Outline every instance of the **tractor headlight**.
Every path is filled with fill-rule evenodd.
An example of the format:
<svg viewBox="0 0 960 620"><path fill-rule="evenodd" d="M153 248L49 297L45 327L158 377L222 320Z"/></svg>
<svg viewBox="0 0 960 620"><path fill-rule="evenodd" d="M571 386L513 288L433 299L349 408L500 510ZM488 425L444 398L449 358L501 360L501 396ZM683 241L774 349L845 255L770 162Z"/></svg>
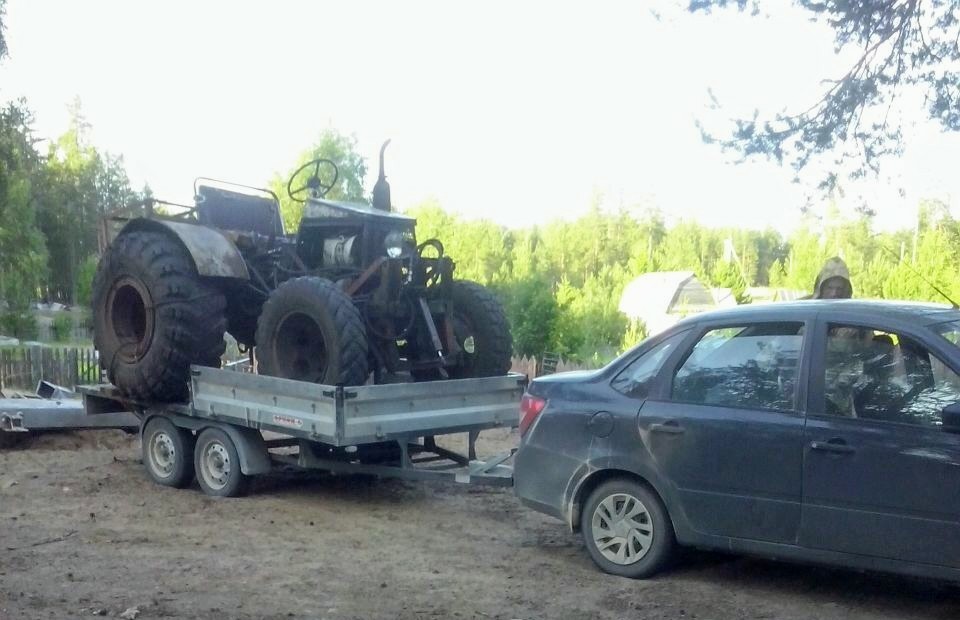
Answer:
<svg viewBox="0 0 960 620"><path fill-rule="evenodd" d="M391 258L398 258L402 256L406 238L403 232L399 231L391 231L386 235L384 243L387 255Z"/></svg>

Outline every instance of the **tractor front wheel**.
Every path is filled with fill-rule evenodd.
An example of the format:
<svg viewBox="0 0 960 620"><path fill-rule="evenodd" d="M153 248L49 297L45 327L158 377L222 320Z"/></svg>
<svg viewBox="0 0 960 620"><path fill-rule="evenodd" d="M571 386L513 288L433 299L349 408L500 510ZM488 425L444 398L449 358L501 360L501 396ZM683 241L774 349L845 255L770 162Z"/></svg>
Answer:
<svg viewBox="0 0 960 620"><path fill-rule="evenodd" d="M502 305L493 293L479 283L459 279L452 284L452 296L454 309L452 319L454 336L460 349L460 362L447 370L451 378L467 378L505 375L511 369L512 339L508 320Z"/></svg>
<svg viewBox="0 0 960 620"><path fill-rule="evenodd" d="M368 377L368 343L363 319L353 300L331 281L317 277L307 276L289 280L278 287L269 297L258 320L256 336L256 354L259 374L323 384L363 385Z"/></svg>

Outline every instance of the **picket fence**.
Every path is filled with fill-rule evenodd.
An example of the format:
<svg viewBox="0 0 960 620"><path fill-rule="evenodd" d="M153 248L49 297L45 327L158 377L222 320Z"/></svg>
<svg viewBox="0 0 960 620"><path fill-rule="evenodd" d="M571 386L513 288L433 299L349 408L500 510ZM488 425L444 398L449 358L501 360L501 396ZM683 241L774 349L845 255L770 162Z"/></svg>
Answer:
<svg viewBox="0 0 960 620"><path fill-rule="evenodd" d="M530 379L548 374L577 370L585 370L592 369L592 366L567 361L548 355L544 355L539 361L537 357L522 357L514 356L512 359L511 371L527 375Z"/></svg>

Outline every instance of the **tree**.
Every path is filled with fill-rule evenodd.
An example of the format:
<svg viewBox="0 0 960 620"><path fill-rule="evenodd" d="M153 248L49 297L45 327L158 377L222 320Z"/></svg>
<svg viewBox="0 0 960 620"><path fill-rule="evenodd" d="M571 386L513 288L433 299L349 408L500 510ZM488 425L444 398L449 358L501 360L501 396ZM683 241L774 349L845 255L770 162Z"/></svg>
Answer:
<svg viewBox="0 0 960 620"><path fill-rule="evenodd" d="M365 159L357 152L356 137L342 134L335 129L329 128L322 131L315 144L302 153L286 175L282 176L278 174L271 180L270 187L279 197L284 224L288 233L297 230L303 213L303 204L294 200L288 195L287 186L291 176L299 167L314 159L328 159L334 162L338 169L338 179L334 187L327 193L326 198L331 200L355 202L367 202L364 193L364 180L367 170ZM328 182L333 179L324 176L321 181ZM304 172L301 178L308 179L308 173ZM322 166L319 174L324 175L324 170Z"/></svg>
<svg viewBox="0 0 960 620"><path fill-rule="evenodd" d="M84 260L97 253L97 230L99 219L108 212L123 206L137 196L130 186L122 158L99 152L92 144L90 137L91 128L83 115L79 99L70 106L71 122L66 132L50 146L49 153L36 188L37 212L38 223L47 240L50 251L50 279L47 293L50 298L75 303L81 292L90 283L80 282L81 266Z"/></svg>
<svg viewBox="0 0 960 620"><path fill-rule="evenodd" d="M41 163L36 151L32 128L33 116L21 99L0 109L0 299L6 306L3 323L4 327L20 325L31 300L35 298L47 272L47 251L44 239L36 225L33 182ZM14 332L20 332L20 328L14 327Z"/></svg>
<svg viewBox="0 0 960 620"><path fill-rule="evenodd" d="M801 111L779 113L771 117L755 113L753 118L736 120L732 134L719 138L704 129L704 138L746 156L762 155L781 163L786 162L799 172L815 159L825 156L852 163L851 177L857 178L879 170L880 159L886 155L899 153L901 149L901 124L890 115L892 107L905 88L916 88L924 93L928 115L948 130L960 131L960 14L952 0L887 0L879 1L831 0L794 0L795 4L808 11L814 21L825 23L832 28L838 53L855 50L854 60L843 75L829 80L821 98ZM694 12L732 5L759 13L760 0L690 0L689 7ZM839 175L836 164L820 185L828 190L836 185Z"/></svg>
<svg viewBox="0 0 960 620"><path fill-rule="evenodd" d="M5 8L6 0L0 0L0 60L7 55L7 49L5 39Z"/></svg>

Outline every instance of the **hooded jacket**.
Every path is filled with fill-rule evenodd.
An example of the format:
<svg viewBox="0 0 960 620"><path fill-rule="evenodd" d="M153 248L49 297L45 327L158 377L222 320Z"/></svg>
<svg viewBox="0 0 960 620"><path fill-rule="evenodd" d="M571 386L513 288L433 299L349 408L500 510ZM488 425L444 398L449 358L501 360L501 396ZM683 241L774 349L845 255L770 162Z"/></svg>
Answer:
<svg viewBox="0 0 960 620"><path fill-rule="evenodd" d="M827 260L816 279L812 299L822 299L822 285L829 279L837 277L844 280L846 287L846 298L852 297L853 289L848 268L843 260L838 257L834 257Z"/></svg>

